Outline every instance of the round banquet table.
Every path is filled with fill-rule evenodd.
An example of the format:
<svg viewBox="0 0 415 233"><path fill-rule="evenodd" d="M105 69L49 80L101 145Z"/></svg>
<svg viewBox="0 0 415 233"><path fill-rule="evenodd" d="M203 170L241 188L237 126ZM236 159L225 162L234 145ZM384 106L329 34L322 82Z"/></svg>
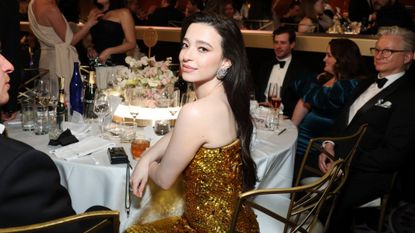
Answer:
<svg viewBox="0 0 415 233"><path fill-rule="evenodd" d="M125 191L126 183L126 164L111 165L106 150L98 151L86 156L68 161L57 157L51 152L54 148L48 145L48 135L36 135L29 131L22 131L19 119L7 123L9 137L22 141L49 155L55 163L61 176L61 184L67 188L70 194L74 210L78 213L84 212L89 207L95 205L101 205L120 212L120 232L124 231L127 227L139 220L144 222L154 220L164 216L181 214L183 201L180 199L182 192L178 181L170 190L162 190L150 182L142 198L132 197L131 213L127 216L125 205L126 195ZM296 148L297 128L288 120L283 120L279 125L285 131L281 134L259 127L255 129L251 150L253 159L257 165L257 172L258 180L255 188L292 187L294 157ZM282 201L276 207L280 213L287 212L289 196L280 195L276 197ZM160 138L153 133L152 127L140 128L142 134L151 138L152 145ZM162 210L155 208L145 208L160 200L171 204ZM115 145L124 147L134 168L136 162L131 156L129 145L116 142ZM259 219L261 232L269 232L266 228ZM269 200L257 200L263 202ZM274 227L272 232L276 232Z"/></svg>

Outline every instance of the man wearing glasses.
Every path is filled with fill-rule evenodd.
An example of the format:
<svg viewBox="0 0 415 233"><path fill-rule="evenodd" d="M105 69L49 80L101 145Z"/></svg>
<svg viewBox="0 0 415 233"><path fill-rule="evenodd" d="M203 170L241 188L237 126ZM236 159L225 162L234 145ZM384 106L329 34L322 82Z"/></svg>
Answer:
<svg viewBox="0 0 415 233"><path fill-rule="evenodd" d="M349 176L341 192L333 214L329 228L329 232L350 232L353 219L353 209L379 197L388 191L394 172L402 171L406 164L412 164L413 158L411 150L415 142L415 109L413 105L415 98L415 89L412 78L407 72L414 58L415 42L415 33L395 26L382 28L378 33L379 37L374 48L370 49L374 56L374 65L378 72L377 79L365 80L357 87L355 92L334 125L333 133L337 136L352 135L362 124L368 124L367 130L352 162ZM322 153L319 158L320 171L326 172L333 161ZM325 143L324 148L334 154L343 155L342 146L329 143Z"/></svg>

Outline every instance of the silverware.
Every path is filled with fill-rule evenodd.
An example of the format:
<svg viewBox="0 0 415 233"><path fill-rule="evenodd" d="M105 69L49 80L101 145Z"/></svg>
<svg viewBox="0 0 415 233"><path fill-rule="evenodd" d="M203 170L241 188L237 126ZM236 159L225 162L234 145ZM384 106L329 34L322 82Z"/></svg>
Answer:
<svg viewBox="0 0 415 233"><path fill-rule="evenodd" d="M285 132L287 128L285 128L281 130L278 134L279 135L280 135L284 132Z"/></svg>

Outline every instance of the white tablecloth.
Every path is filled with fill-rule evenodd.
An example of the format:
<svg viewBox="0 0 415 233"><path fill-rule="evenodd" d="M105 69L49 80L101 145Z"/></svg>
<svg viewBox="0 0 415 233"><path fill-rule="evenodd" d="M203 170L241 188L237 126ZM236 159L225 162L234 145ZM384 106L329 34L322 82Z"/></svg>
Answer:
<svg viewBox="0 0 415 233"><path fill-rule="evenodd" d="M67 161L57 158L49 153L54 148L47 146L48 139L48 135L37 136L32 132L22 131L19 123L15 122L7 125L9 137L22 141L31 145L35 148L49 154L58 168L61 178L61 182L69 191L72 201L73 207L77 213L83 212L92 205L102 205L112 209L120 211L120 221L121 219L120 231L134 223L140 216L144 207L151 201L151 197L161 192L179 192L174 189L166 191L162 191L154 187L147 187L143 198L139 199L134 197L131 212L128 218L125 209L126 165L111 165L106 151L100 151L78 159ZM281 128L288 129L280 135L274 132L268 131L264 129L257 129L255 139L253 142L252 154L253 158L257 165L257 174L259 179L256 186L258 188L285 187L290 187L292 183L293 175L294 156L297 136L297 129L290 121L286 120L281 122ZM282 213L286 212L289 197L279 196L281 203L275 204ZM136 162L131 159L130 150L124 145L133 167ZM271 232L262 227L260 221L261 232ZM153 131L146 129L146 136ZM278 232L274 228L272 232Z"/></svg>

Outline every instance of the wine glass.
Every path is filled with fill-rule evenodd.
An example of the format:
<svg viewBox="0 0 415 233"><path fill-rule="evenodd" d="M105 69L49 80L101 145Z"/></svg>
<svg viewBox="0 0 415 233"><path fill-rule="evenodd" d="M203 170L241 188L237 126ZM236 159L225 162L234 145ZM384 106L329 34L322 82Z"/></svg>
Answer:
<svg viewBox="0 0 415 233"><path fill-rule="evenodd" d="M36 103L43 107L47 107L49 105L50 99L50 87L49 80L47 80L39 79L34 82L34 87L33 91L35 96Z"/></svg>
<svg viewBox="0 0 415 233"><path fill-rule="evenodd" d="M136 122L137 117L139 114L139 110L138 106L140 106L142 98L143 93L143 89L139 87L131 87L126 89L126 99L128 103L129 111L132 117L133 117L133 121Z"/></svg>
<svg viewBox="0 0 415 233"><path fill-rule="evenodd" d="M279 130L279 109L281 104L280 91L279 85L276 83L270 83L267 90L268 96L267 95L268 102L272 109L273 113L269 115L271 115L271 117L276 117L276 124L275 129L278 130Z"/></svg>
<svg viewBox="0 0 415 233"><path fill-rule="evenodd" d="M100 126L101 133L105 132L104 131L104 119L110 112L110 106L107 94L104 92L100 91L95 94L93 111L98 117L99 122Z"/></svg>
<svg viewBox="0 0 415 233"><path fill-rule="evenodd" d="M169 101L169 111L172 116L173 118L179 110L181 106L180 95L180 90L176 89L171 95L171 97Z"/></svg>

